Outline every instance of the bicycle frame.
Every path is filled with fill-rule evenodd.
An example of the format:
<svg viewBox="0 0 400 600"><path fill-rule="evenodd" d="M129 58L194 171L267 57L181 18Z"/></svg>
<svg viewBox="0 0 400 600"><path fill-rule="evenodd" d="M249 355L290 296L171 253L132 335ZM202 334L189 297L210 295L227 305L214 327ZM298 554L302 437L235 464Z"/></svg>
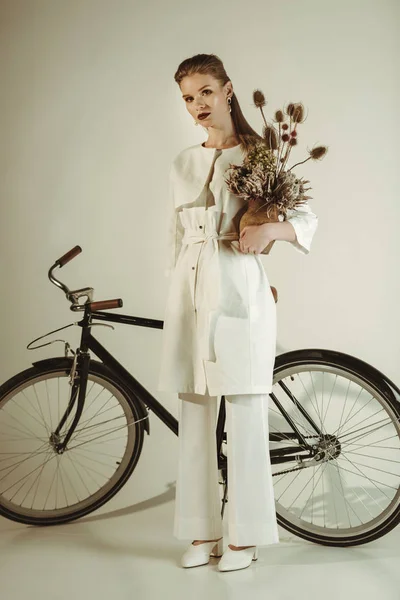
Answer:
<svg viewBox="0 0 400 600"><path fill-rule="evenodd" d="M81 341L77 358L79 369L79 377L73 383L70 401L66 412L55 433L58 434L72 410L79 389L78 405L76 414L69 430L62 443L58 444L60 451L64 450L78 423L83 409L90 361L89 349L103 362L103 364L116 374L123 384L175 434L179 436L179 425L177 419L134 377L123 367L91 333L92 320L106 321L152 328L163 329L163 321L120 314L112 314L101 311L92 311L86 305L83 319L78 324L82 329ZM300 432L275 395L271 393L270 395L278 409L293 430L283 434L270 434L269 439L273 441L281 441L295 439L300 443L298 447L293 446L270 450L271 465L300 459L298 452L302 452L301 459L311 458L316 454ZM220 454L224 433L225 411L225 397L222 396L216 431L217 441L217 447L219 451L219 469L225 457ZM316 436L323 433L282 382L279 383L316 431Z"/></svg>

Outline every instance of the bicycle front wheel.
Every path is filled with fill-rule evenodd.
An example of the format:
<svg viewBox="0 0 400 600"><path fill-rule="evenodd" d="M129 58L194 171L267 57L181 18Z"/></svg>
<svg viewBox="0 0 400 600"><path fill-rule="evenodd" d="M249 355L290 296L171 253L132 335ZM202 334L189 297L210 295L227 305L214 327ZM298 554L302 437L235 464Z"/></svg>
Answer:
<svg viewBox="0 0 400 600"><path fill-rule="evenodd" d="M356 361L348 360L349 355L321 351L321 358L316 358L317 351L297 351L281 357L279 366L275 369L273 390L269 402L270 447L279 453L279 446L286 451L293 444L293 456L291 461L272 464L277 521L285 529L309 541L332 546L352 546L372 541L386 534L400 522L400 416L399 403L384 381L379 381L359 360L359 367L355 368ZM298 430L315 453L314 457L301 458L301 445L293 428ZM291 419L294 427L288 425Z"/></svg>
<svg viewBox="0 0 400 600"><path fill-rule="evenodd" d="M126 482L136 465L141 453L144 437L143 411L138 411L138 402L103 364L92 360L90 364L84 409L76 428L63 454L57 453L53 434L66 410L70 396L69 375L73 359L60 359L58 366L32 367L18 374L0 387L0 514L10 519L21 523L38 525L50 525L68 522L94 511L114 496ZM75 413L73 409L58 437L61 441L68 431Z"/></svg>

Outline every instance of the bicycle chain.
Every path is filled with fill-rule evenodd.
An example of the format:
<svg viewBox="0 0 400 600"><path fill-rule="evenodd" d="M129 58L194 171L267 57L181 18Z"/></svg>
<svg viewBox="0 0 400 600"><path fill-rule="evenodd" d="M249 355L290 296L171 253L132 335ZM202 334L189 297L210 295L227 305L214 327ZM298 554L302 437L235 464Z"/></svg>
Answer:
<svg viewBox="0 0 400 600"><path fill-rule="evenodd" d="M278 475L295 471L301 470L307 467L296 467L294 468L282 471L275 473L273 473L273 476L277 476Z"/></svg>

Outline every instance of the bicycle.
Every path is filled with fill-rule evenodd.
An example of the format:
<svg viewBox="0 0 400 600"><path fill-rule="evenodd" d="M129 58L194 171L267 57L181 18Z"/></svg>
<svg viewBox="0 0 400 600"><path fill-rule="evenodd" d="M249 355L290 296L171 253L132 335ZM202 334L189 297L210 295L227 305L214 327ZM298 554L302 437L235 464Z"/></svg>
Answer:
<svg viewBox="0 0 400 600"><path fill-rule="evenodd" d="M0 386L0 515L17 522L42 526L66 523L88 514L105 504L123 487L136 467L142 451L145 432L150 435L149 412L153 412L174 434L179 435L177 420L93 337L91 329L96 326L114 327L94 320L163 329L163 321L103 311L122 307L122 299L93 302L93 287L71 290L53 275L54 269L65 265L83 250L76 246L53 264L48 273L50 281L63 290L73 311L84 311L82 320L46 334L28 344L30 350L59 341L65 344L64 355L33 362L33 366L16 375ZM326 349L311 348L286 352L276 357L273 378L273 389L269 396L270 455L273 474L277 521L286 530L306 540L328 546L351 546L373 541L394 528L400 522L400 406L396 396L400 391L383 373L354 356ZM221 518L228 498L227 459L227 436L225 430L225 397L221 396L216 428L219 480L223 487ZM70 326L81 326L80 346L74 352L66 340L55 340L32 348L35 342ZM100 359L93 360L90 351Z"/></svg>

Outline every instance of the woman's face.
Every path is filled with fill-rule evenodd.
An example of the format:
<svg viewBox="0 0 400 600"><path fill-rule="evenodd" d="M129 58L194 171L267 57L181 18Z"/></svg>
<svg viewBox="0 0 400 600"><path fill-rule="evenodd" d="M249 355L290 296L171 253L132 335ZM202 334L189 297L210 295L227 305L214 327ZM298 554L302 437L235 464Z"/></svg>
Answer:
<svg viewBox="0 0 400 600"><path fill-rule="evenodd" d="M222 88L218 81L210 75L202 74L194 74L183 78L180 84L183 99L190 114L197 122L202 124L206 128L223 124L226 120L230 118L229 106L227 102L227 97L232 95L232 85L229 80ZM198 118L203 113L210 113L204 118Z"/></svg>

